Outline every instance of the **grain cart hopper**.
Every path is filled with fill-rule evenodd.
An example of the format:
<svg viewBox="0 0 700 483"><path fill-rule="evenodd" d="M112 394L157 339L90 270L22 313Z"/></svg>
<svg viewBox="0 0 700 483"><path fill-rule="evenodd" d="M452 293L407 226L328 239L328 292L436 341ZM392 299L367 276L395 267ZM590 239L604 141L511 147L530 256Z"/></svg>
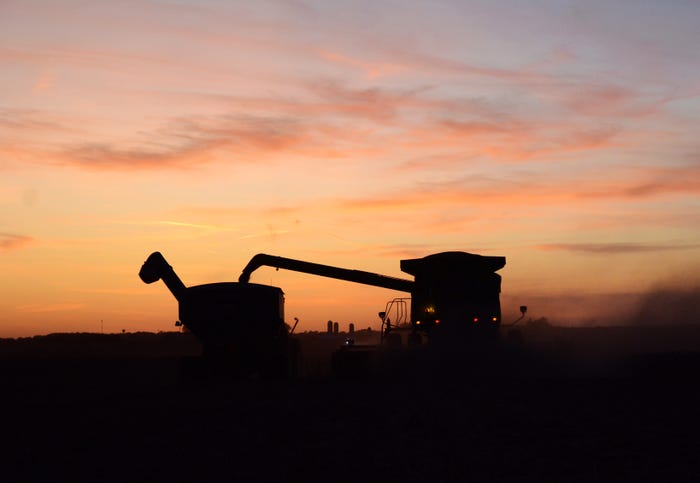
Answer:
<svg viewBox="0 0 700 483"><path fill-rule="evenodd" d="M241 371L256 372L265 375L281 375L293 369L297 354L296 345L290 338L284 319L284 297L281 288L266 285L229 282L215 283L186 287L173 269L159 252L154 252L146 260L139 273L141 280L147 284L162 280L179 303L179 321L202 342L204 360L223 367L231 367Z"/></svg>

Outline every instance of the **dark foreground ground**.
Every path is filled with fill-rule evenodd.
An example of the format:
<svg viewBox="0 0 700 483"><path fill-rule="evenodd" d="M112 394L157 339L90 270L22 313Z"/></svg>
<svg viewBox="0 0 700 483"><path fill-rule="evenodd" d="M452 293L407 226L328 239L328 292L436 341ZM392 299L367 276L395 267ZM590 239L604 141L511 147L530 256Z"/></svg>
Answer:
<svg viewBox="0 0 700 483"><path fill-rule="evenodd" d="M339 339L309 334L301 344L308 349L302 377L292 380L233 379L181 380L181 358L196 352L196 344L185 335L163 335L101 336L58 336L19 341L0 341L0 370L2 423L0 480L7 481L504 481L698 481L700 477L700 346L692 347L700 331L691 327L686 333L659 331L640 336L640 332L541 332L524 334L528 344L511 346L504 352L476 357L445 355L392 359L395 369L357 379L335 379L325 372L325 359Z"/></svg>

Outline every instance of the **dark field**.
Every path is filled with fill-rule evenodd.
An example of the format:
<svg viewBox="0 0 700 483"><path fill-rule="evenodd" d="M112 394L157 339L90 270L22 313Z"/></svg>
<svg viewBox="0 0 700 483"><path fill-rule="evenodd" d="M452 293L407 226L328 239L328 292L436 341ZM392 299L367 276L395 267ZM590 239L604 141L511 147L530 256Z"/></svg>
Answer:
<svg viewBox="0 0 700 483"><path fill-rule="evenodd" d="M345 337L302 333L302 373L297 379L278 381L210 376L203 380L181 377L183 360L198 353L198 343L185 334L63 335L0 341L0 380L2 384L2 481L221 481L379 481L697 481L700 477L699 445L700 415L700 329L695 327L651 328L613 329L526 329L519 344L512 336L501 349L479 354L406 354L390 358L369 376L352 379L331 378L329 356Z"/></svg>

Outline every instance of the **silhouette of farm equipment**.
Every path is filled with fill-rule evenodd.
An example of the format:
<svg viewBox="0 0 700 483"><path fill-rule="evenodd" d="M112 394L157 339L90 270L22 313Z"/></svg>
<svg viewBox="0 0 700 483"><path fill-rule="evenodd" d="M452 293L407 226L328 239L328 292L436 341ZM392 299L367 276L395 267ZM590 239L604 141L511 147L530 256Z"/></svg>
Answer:
<svg viewBox="0 0 700 483"><path fill-rule="evenodd" d="M179 303L179 323L196 336L202 345L204 357L211 367L217 365L243 371L258 372L269 376L283 375L293 368L297 356L296 344L290 339L289 332L284 322L284 295L280 288L257 284L227 282L215 283L186 287L173 269L158 251L148 257L138 274L144 283L152 283L161 279Z"/></svg>
<svg viewBox="0 0 700 483"><path fill-rule="evenodd" d="M505 257L483 256L462 252L443 252L416 259L401 260L400 270L414 276L411 280L264 254L255 255L244 268L237 282L223 282L186 287L161 254L157 251L149 256L139 272L140 277L146 284L162 279L178 302L180 322L202 342L204 359L262 373L283 374L294 368L299 351L284 320L284 294L280 288L250 282L251 274L263 265L410 293L410 316L404 324L389 321L390 306L382 314L382 341L394 346L402 345L401 332L407 333L406 342L413 345L442 340L480 341L497 339L501 322L500 293L501 277L495 272L505 266ZM346 347L339 354L353 352L353 347Z"/></svg>

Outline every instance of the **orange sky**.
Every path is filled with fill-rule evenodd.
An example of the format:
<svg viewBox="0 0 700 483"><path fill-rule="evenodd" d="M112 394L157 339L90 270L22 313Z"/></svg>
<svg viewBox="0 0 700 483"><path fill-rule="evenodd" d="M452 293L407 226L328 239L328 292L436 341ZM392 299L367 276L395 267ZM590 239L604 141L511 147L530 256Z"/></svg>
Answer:
<svg viewBox="0 0 700 483"><path fill-rule="evenodd" d="M247 2L130 0L102 2L7 0L0 3L0 286L0 338L66 331L172 330L178 306L163 284L145 286L136 275L149 252L161 250L187 285L234 280L251 257L260 252L403 277L398 261L452 249L508 257L503 277L504 320L517 316L518 305L529 304L531 315L571 324L612 319L634 295L659 287L697 286L700 266L700 53L700 6L694 2L539 2L535 8L515 1L438 2L345 2L277 1ZM378 328L377 313L396 292L263 268L251 280L284 288L288 322L299 316L299 330L323 330L328 319Z"/></svg>

